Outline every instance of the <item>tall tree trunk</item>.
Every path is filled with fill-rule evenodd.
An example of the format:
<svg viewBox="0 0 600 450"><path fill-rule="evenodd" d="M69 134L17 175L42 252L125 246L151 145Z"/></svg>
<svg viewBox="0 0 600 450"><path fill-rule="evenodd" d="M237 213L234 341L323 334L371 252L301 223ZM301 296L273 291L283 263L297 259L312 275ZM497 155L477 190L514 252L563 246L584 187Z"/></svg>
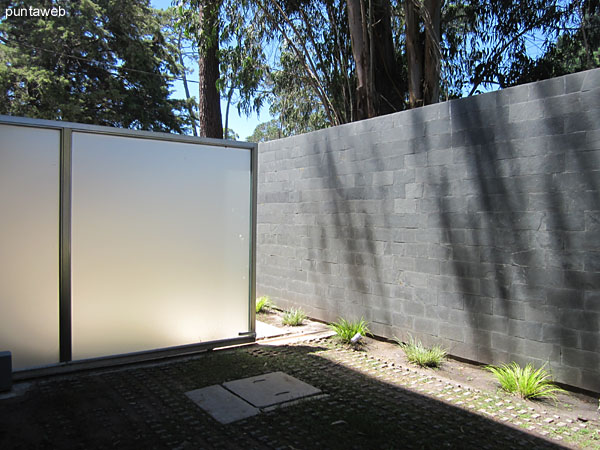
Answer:
<svg viewBox="0 0 600 450"><path fill-rule="evenodd" d="M401 91L398 87L398 81L399 73L395 58L391 25L391 10L389 0L347 0L349 25L353 56L355 61L357 81L357 97L356 118L360 120L400 110L403 103Z"/></svg>
<svg viewBox="0 0 600 450"><path fill-rule="evenodd" d="M357 80L356 97L357 98L356 117L359 121L376 115L373 103L373 97L374 91L370 74L370 47L368 39L367 22L363 0L347 0L349 25L353 57L354 57Z"/></svg>
<svg viewBox="0 0 600 450"><path fill-rule="evenodd" d="M414 108L423 104L422 80L423 80L423 54L419 30L419 12L412 0L405 0L406 46L408 73L409 108Z"/></svg>
<svg viewBox="0 0 600 450"><path fill-rule="evenodd" d="M425 9L429 18L425 20L430 20L430 29L427 30L425 40L425 46L423 94L424 104L426 105L439 102L440 57L441 58L439 47L440 37L441 0L425 0Z"/></svg>
<svg viewBox="0 0 600 450"><path fill-rule="evenodd" d="M223 132L220 103L220 97L216 84L219 77L219 67L218 54L219 38L218 21L220 0L204 0L200 2L199 21L203 36L199 51L199 91L198 114L200 129L200 136L223 139Z"/></svg>
<svg viewBox="0 0 600 450"><path fill-rule="evenodd" d="M404 102L402 90L398 87L400 83L400 71L396 62L391 25L391 8L389 0L370 0L372 15L372 46L374 55L374 82L375 90L378 96L377 109L377 115L386 114L402 110Z"/></svg>

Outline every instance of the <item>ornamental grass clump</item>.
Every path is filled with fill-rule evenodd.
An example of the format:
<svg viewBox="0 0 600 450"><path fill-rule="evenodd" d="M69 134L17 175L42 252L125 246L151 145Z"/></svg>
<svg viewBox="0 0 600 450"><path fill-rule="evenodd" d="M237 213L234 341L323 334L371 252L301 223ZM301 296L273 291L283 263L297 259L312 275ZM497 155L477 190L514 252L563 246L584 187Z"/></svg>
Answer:
<svg viewBox="0 0 600 450"><path fill-rule="evenodd" d="M420 341L415 339L410 335L408 343L403 342L396 338L396 341L405 353L406 356L409 361L422 367L438 368L442 364L447 354L446 350L436 344L430 348L425 347Z"/></svg>
<svg viewBox="0 0 600 450"><path fill-rule="evenodd" d="M554 384L549 373L545 370L545 366L537 369L530 363L523 368L519 366L515 361L509 364L503 364L499 366L486 366L486 369L493 373L503 389L510 393L515 393L525 399L538 399L544 397L556 400L556 393L566 392Z"/></svg>
<svg viewBox="0 0 600 450"><path fill-rule="evenodd" d="M284 312L282 322L285 325L294 326L298 326L302 325L304 321L307 317L305 313L299 308L292 308Z"/></svg>
<svg viewBox="0 0 600 450"><path fill-rule="evenodd" d="M266 311L271 309L274 306L269 296L262 296L256 300L256 313L266 312Z"/></svg>
<svg viewBox="0 0 600 450"><path fill-rule="evenodd" d="M361 340L351 341L358 334L363 337L371 334L368 326L368 322L362 318L359 320L351 321L341 318L336 322L329 324L329 328L333 330L342 342L348 344L354 343L358 344Z"/></svg>

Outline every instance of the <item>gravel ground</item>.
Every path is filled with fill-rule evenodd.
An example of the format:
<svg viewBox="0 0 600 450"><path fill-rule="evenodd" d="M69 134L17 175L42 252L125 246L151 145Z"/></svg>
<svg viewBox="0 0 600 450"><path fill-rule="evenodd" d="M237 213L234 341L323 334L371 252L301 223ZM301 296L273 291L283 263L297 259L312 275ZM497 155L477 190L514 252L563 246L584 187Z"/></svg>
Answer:
<svg viewBox="0 0 600 450"><path fill-rule="evenodd" d="M493 391L474 388L442 378L438 372L422 370L398 364L369 351L355 351L339 345L334 339L315 337L281 345L282 341L221 350L149 364L60 376L15 384L14 395L4 395L0 400L0 449L106 449L300 449L487 448L600 448L600 426L595 412L579 420L576 415L563 416L545 405L525 401ZM219 424L186 397L185 392L214 384L275 371L283 371L322 390L325 396L273 410L227 425Z"/></svg>

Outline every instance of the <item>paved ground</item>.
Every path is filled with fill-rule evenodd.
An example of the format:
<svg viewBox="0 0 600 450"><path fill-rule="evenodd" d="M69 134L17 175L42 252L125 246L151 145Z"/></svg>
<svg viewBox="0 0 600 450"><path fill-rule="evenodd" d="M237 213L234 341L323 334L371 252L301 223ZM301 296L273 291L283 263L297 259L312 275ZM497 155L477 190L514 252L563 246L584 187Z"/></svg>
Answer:
<svg viewBox="0 0 600 450"><path fill-rule="evenodd" d="M329 339L315 339L287 345L257 345L210 352L192 357L173 359L159 364L139 365L110 371L106 370L52 378L16 385L16 390L27 390L21 395L0 400L0 449L108 448L133 449L301 449L484 448L560 448L573 439L583 447L600 448L597 419L583 423L563 422L524 402L492 393L478 392L439 380L435 376L375 359L364 353L344 349ZM327 396L260 414L229 425L221 425L197 407L184 393L201 387L275 371L282 371L321 389Z"/></svg>

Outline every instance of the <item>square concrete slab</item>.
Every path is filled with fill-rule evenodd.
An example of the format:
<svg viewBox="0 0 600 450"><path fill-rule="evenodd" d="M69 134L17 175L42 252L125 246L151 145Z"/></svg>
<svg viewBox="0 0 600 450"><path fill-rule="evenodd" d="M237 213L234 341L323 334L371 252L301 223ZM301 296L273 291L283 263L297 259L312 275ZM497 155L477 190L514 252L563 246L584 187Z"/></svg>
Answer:
<svg viewBox="0 0 600 450"><path fill-rule="evenodd" d="M322 393L320 390L304 382L282 372L275 372L267 374L223 383L223 386L248 402L258 408L262 408Z"/></svg>
<svg viewBox="0 0 600 450"><path fill-rule="evenodd" d="M188 397L220 423L225 424L231 423L257 414L261 411L219 385L214 385L203 388L187 392L186 395Z"/></svg>

